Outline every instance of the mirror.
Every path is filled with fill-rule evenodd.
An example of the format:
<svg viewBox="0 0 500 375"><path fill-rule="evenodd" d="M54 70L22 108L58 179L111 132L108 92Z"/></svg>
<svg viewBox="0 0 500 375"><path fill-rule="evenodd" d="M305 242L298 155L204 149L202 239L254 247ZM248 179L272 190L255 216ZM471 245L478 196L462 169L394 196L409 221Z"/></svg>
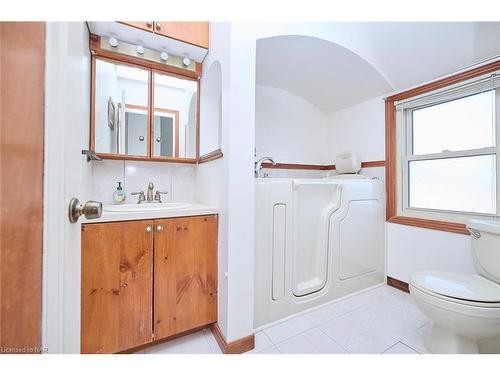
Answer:
<svg viewBox="0 0 500 375"><path fill-rule="evenodd" d="M197 111L198 85L197 81L172 76L157 72L154 72L154 102L153 157L169 157L190 158L195 159L197 155Z"/></svg>
<svg viewBox="0 0 500 375"><path fill-rule="evenodd" d="M95 66L95 91L94 114L94 136L95 144L94 149L97 153L124 154L138 156L148 156L148 88L149 74L148 70L120 64L105 60L96 59Z"/></svg>
<svg viewBox="0 0 500 375"><path fill-rule="evenodd" d="M221 66L218 61L214 61L210 66L206 74L204 74L201 80L201 91L200 136L200 155L205 155L221 148L222 126L222 77Z"/></svg>
<svg viewBox="0 0 500 375"><path fill-rule="evenodd" d="M183 78L148 68L144 68L94 56L94 72L93 93L94 99L91 147L99 156L117 158L129 156L138 159L163 158L167 160L176 159L189 159L188 162L196 162L198 155L198 81L194 78Z"/></svg>

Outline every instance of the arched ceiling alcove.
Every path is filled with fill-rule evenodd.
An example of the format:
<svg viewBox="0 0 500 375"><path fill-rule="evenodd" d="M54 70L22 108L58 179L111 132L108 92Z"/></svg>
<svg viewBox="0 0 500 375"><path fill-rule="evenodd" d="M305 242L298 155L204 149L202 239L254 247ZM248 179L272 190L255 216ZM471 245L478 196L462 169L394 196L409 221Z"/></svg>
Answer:
<svg viewBox="0 0 500 375"><path fill-rule="evenodd" d="M256 71L256 83L285 90L303 98L313 104L325 113L330 113L364 101L391 91L392 87L380 73L370 64L360 56L345 48L335 43L314 37L295 35L287 35L266 38L257 40Z"/></svg>

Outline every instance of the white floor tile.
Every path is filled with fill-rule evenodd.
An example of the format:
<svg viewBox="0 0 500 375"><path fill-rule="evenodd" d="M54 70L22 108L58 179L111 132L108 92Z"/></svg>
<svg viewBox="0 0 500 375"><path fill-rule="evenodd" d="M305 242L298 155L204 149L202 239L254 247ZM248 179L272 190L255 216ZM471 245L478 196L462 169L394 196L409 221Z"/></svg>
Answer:
<svg viewBox="0 0 500 375"><path fill-rule="evenodd" d="M319 309L312 311L308 313L304 314L304 317L310 321L313 326L317 326L335 318L344 314L349 311L346 307L346 305L340 302L336 303L330 304Z"/></svg>
<svg viewBox="0 0 500 375"><path fill-rule="evenodd" d="M402 339L401 342L416 351L422 354L429 354L429 352L426 348L424 344L425 337L431 332L432 327L431 323L428 323L414 331Z"/></svg>
<svg viewBox="0 0 500 375"><path fill-rule="evenodd" d="M203 331L204 334L214 354L223 354L217 342L210 329L206 328Z"/></svg>
<svg viewBox="0 0 500 375"><path fill-rule="evenodd" d="M251 353L252 354L281 354L277 348L275 347L277 346L272 345L272 346L257 352Z"/></svg>
<svg viewBox="0 0 500 375"><path fill-rule="evenodd" d="M214 351L209 342L204 332L202 330L189 335L170 341L147 348L145 352L147 354L214 354Z"/></svg>
<svg viewBox="0 0 500 375"><path fill-rule="evenodd" d="M393 337L398 341L424 325L425 321L420 320L410 314L394 308L393 306L379 301L375 301L370 303L355 311L359 318L359 320L369 324L373 327L382 332Z"/></svg>
<svg viewBox="0 0 500 375"><path fill-rule="evenodd" d="M275 344L279 343L298 334L308 330L315 327L305 316L300 316L286 321L271 327L264 329L263 332L269 337L271 341Z"/></svg>
<svg viewBox="0 0 500 375"><path fill-rule="evenodd" d="M247 353L257 353L268 348L273 346L274 345L268 337L263 331L260 331L255 333L255 348Z"/></svg>
<svg viewBox="0 0 500 375"><path fill-rule="evenodd" d="M418 352L405 345L400 342L398 342L398 343L387 350L382 354L419 354Z"/></svg>
<svg viewBox="0 0 500 375"><path fill-rule="evenodd" d="M358 312L354 311L324 324L318 327L326 334L351 353L368 354L375 354L383 352L399 341L385 332L382 328L364 321Z"/></svg>
<svg viewBox="0 0 500 375"><path fill-rule="evenodd" d="M317 328L307 331L282 342L276 345L280 352L286 354L345 354L346 352L344 349L329 337Z"/></svg>

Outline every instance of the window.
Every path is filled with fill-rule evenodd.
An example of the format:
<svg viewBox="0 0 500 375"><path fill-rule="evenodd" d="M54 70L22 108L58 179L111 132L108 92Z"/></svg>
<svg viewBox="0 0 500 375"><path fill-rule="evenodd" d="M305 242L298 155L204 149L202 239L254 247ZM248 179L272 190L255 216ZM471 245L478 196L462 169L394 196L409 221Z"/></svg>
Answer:
<svg viewBox="0 0 500 375"><path fill-rule="evenodd" d="M400 185L400 202L398 210L406 216L439 218L439 214L446 215L441 217L460 216L465 217L487 215L498 215L500 206L500 136L499 115L500 101L500 72L475 78L472 80L404 100L395 103L401 134L398 150L401 166L398 177Z"/></svg>

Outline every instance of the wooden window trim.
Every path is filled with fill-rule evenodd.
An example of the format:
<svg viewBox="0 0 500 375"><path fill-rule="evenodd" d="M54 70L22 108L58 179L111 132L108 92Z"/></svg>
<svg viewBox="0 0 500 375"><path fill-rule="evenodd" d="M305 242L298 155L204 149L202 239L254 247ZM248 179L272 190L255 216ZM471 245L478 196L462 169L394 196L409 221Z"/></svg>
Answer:
<svg viewBox="0 0 500 375"><path fill-rule="evenodd" d="M396 115L395 102L432 91L495 71L500 68L500 60L490 63L440 79L418 87L395 94L386 98L385 103L385 138L386 158L387 162L386 169L386 190L387 194L386 205L386 221L391 223L437 230L468 235L469 233L465 224L443 221L424 219L405 216L397 215L397 142Z"/></svg>

